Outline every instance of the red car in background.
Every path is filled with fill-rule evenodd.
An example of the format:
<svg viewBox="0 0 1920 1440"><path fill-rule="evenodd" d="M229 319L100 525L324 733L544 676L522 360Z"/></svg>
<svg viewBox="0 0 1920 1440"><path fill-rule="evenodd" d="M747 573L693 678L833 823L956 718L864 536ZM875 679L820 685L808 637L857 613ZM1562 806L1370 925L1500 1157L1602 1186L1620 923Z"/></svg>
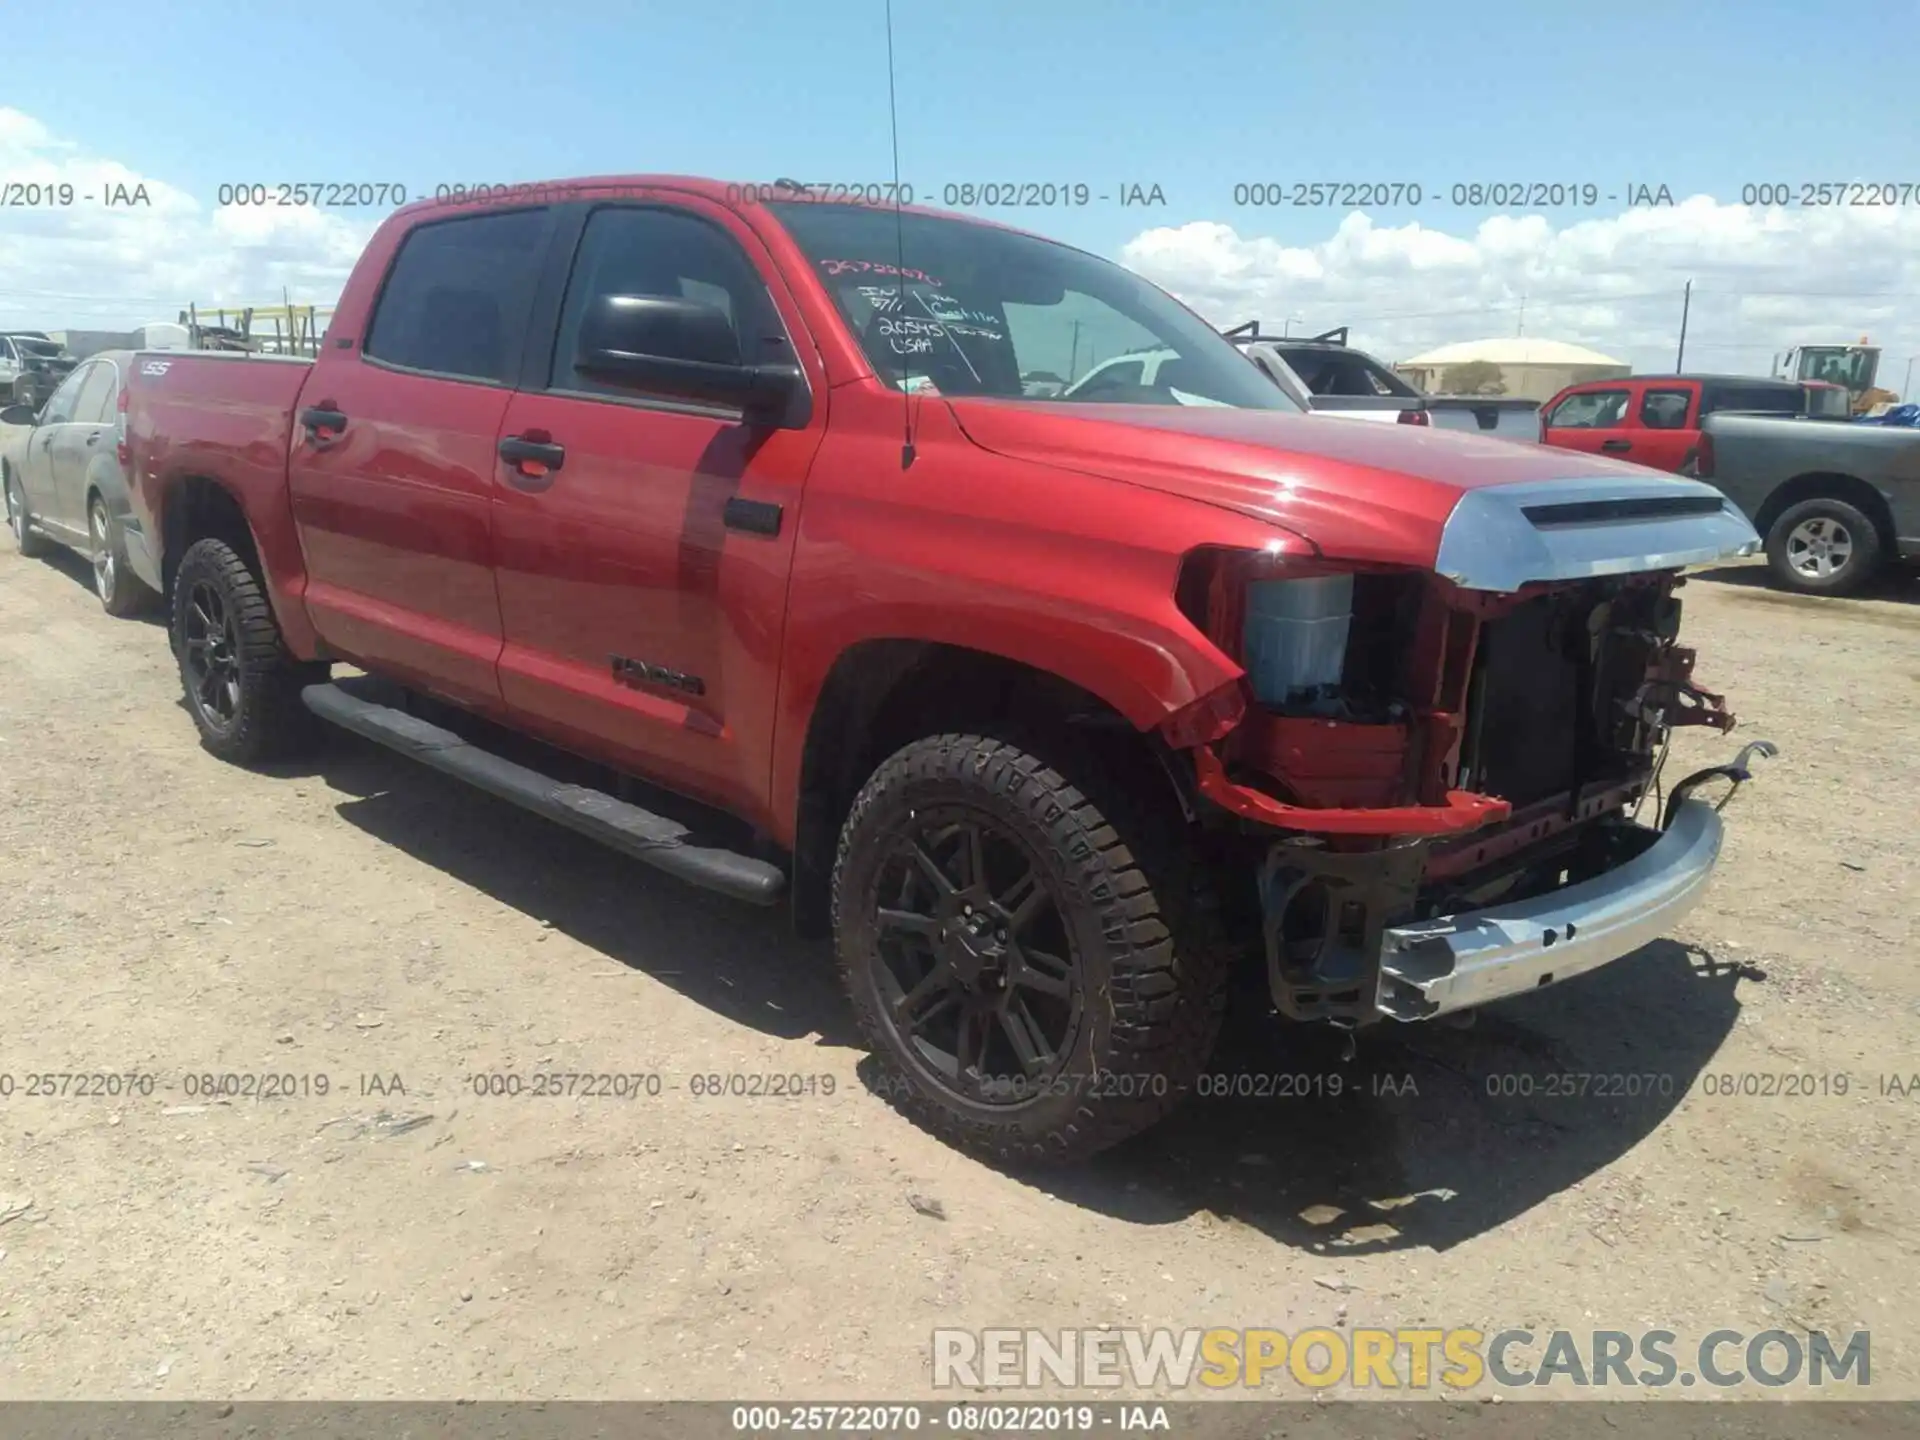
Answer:
<svg viewBox="0 0 1920 1440"><path fill-rule="evenodd" d="M1697 459L1703 417L1723 410L1780 414L1846 415L1848 404L1847 390L1837 385L1740 376L1654 375L1583 382L1563 389L1541 407L1541 441L1546 444L1608 456L1667 471L1690 471Z"/></svg>

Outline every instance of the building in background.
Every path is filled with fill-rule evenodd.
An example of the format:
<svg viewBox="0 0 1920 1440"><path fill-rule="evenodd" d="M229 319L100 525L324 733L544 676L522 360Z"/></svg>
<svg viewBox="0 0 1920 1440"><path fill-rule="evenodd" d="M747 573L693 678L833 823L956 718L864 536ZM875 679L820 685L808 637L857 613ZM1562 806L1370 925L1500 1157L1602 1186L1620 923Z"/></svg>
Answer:
<svg viewBox="0 0 1920 1440"><path fill-rule="evenodd" d="M48 331L48 337L76 359L83 359L108 349L178 349L188 347L189 332L186 326L171 322L154 322L129 331L84 330L76 329Z"/></svg>
<svg viewBox="0 0 1920 1440"><path fill-rule="evenodd" d="M1507 337L1444 346L1393 365L1394 371L1430 395L1486 394L1545 401L1567 385L1590 380L1614 378L1631 374L1632 365L1579 345L1528 337Z"/></svg>

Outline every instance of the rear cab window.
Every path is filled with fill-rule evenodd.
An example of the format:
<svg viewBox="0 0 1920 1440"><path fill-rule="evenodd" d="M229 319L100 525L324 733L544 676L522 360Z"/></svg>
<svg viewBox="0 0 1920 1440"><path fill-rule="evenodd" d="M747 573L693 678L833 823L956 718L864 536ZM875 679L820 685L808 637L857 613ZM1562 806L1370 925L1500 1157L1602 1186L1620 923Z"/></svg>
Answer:
<svg viewBox="0 0 1920 1440"><path fill-rule="evenodd" d="M1373 398L1419 398L1418 392L1398 377L1361 355L1346 351L1305 347L1293 349L1277 347L1279 354L1313 394L1323 396Z"/></svg>
<svg viewBox="0 0 1920 1440"><path fill-rule="evenodd" d="M405 237L384 282L363 349L364 357L378 364L447 378L505 385L515 374L549 226L549 212L538 208L460 216L421 224Z"/></svg>

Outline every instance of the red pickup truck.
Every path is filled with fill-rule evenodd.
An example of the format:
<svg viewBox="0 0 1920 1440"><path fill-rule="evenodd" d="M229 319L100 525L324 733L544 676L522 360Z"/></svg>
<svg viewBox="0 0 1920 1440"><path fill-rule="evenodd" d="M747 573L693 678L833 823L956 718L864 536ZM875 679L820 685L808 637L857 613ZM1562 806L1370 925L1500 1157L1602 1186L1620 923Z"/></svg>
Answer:
<svg viewBox="0 0 1920 1440"><path fill-rule="evenodd" d="M1696 475L1704 418L1722 412L1846 416L1849 394L1839 385L1742 376L1688 375L1638 375L1614 379L1580 382L1557 393L1540 408L1540 440L1549 445L1615 457L1657 469Z"/></svg>
<svg viewBox="0 0 1920 1440"><path fill-rule="evenodd" d="M762 904L786 897L802 934L832 934L848 996L905 1109L950 1140L1001 1158L1077 1158L1148 1126L1196 1086L1222 1015L1230 967L1249 964L1285 1015L1349 1027L1441 1017L1594 969L1660 935L1701 896L1722 843L1719 812L1686 792L1709 777L1747 778L1740 761L1681 781L1652 825L1633 822L1675 725L1733 723L1677 641L1681 568L1755 550L1752 527L1710 487L1606 460L1409 427L1338 425L1305 413L1204 320L1118 265L1008 228L933 212L775 198L711 181L642 177L567 182L502 203L412 205L384 223L354 271L314 363L172 352L140 367L128 418L134 504L158 545L188 709L212 753L245 764L307 743L322 716L703 885ZM605 787L564 784L481 743L503 725L606 768ZM1091 370L1092 351L1171 350L1149 385L1118 379L1047 399L1030 380ZM444 726L328 675L337 661L439 702ZM618 777L637 778L713 808L673 820L633 804ZM728 820L759 838L718 844Z"/></svg>

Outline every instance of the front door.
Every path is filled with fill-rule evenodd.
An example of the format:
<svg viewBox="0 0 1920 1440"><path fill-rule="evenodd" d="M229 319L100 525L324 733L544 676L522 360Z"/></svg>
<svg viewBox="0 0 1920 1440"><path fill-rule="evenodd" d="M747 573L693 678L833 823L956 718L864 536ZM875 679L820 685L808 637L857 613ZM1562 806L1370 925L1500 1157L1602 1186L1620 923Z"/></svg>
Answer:
<svg viewBox="0 0 1920 1440"><path fill-rule="evenodd" d="M1629 406L1632 392L1630 386L1620 385L1579 390L1561 400L1545 418L1546 443L1564 448L1625 459L1633 459L1633 433L1629 427Z"/></svg>
<svg viewBox="0 0 1920 1440"><path fill-rule="evenodd" d="M502 460L494 487L496 575L506 641L499 668L503 697L518 722L558 743L747 815L761 815L769 801L771 751L788 576L803 479L825 429L824 386L810 345L793 345L805 333L790 297L769 290L770 265L756 237L722 209L678 194L655 204L643 193L581 214L578 244L553 319L550 359L530 370L508 407L502 437L551 447L557 465ZM593 299L611 294L673 296L709 303L729 317L745 360L802 363L814 392L805 429L747 427L736 409L691 403L595 380L574 368L580 322Z"/></svg>

